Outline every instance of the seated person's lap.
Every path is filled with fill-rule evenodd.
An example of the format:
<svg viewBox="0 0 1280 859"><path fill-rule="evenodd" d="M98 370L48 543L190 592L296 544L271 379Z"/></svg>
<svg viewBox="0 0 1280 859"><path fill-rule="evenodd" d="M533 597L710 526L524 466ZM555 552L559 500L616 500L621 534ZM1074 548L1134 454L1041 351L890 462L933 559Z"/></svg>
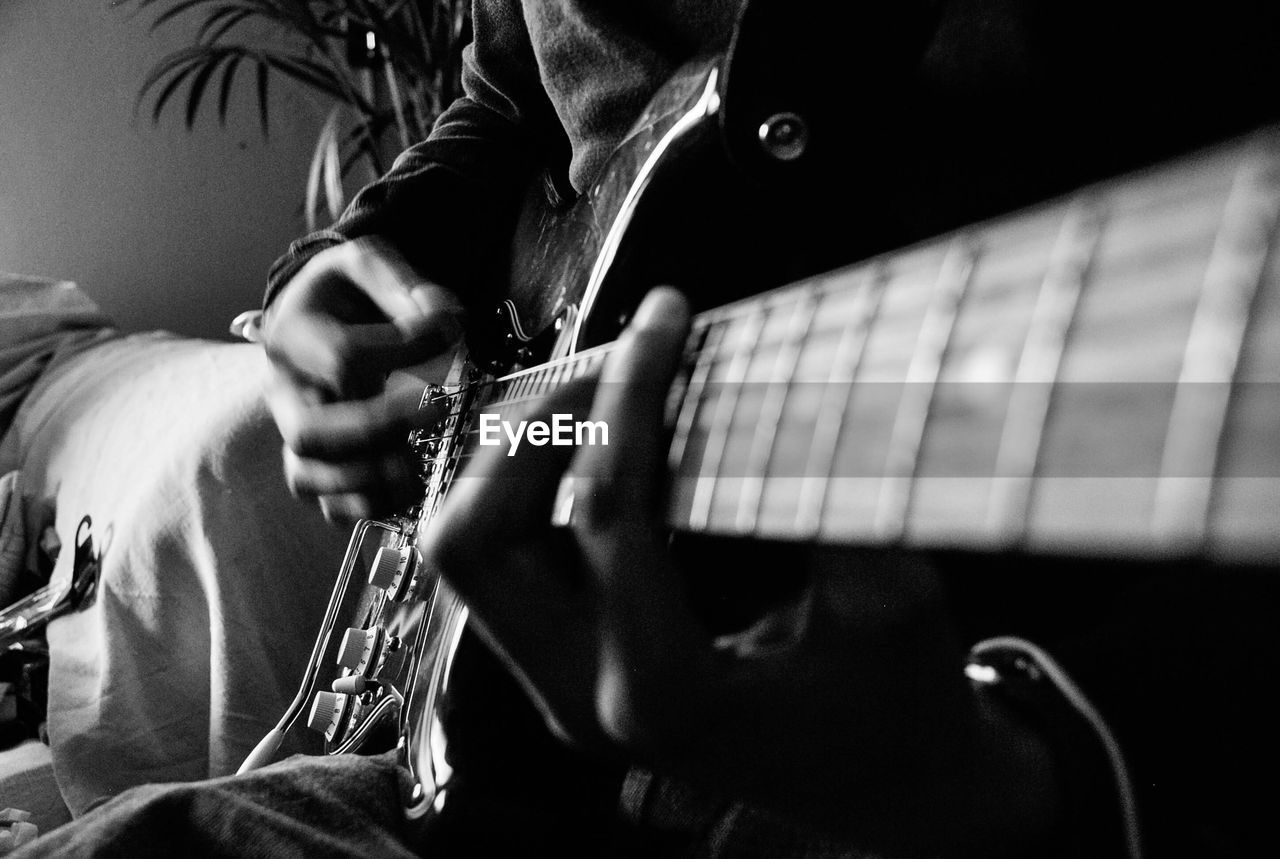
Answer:
<svg viewBox="0 0 1280 859"><path fill-rule="evenodd" d="M261 401L265 362L259 347L141 335L105 341L49 368L17 415L7 443L18 450L28 496L54 505L59 536L69 548L82 515L91 515L96 543L105 548L99 590L91 607L53 622L48 634L51 649L49 731L57 777L72 813L80 814L97 801L141 782L201 779L231 772L281 714L298 685L347 537L324 523L316 510L291 498L280 474L280 438ZM64 549L54 575L66 575L74 553Z"/></svg>

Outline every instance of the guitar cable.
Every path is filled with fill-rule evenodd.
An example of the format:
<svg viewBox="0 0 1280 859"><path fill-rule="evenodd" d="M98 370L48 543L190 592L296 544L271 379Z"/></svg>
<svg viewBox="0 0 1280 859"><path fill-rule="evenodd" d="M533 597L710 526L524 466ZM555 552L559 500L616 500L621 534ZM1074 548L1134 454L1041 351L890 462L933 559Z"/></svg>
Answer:
<svg viewBox="0 0 1280 859"><path fill-rule="evenodd" d="M1137 800L1122 749L1103 716L1060 664L1042 648L1024 639L1005 635L981 641L971 648L965 674L978 688L988 689L1023 713L1054 742L1052 750L1060 768L1070 822L1076 825L1074 834L1089 833L1094 837L1080 846L1089 857L1120 856L1130 859L1142 859L1143 853ZM1074 741L1100 746L1114 791L1115 805L1089 790L1097 784L1098 755L1080 754ZM1116 835L1122 839L1123 850L1117 850ZM1118 806L1119 820L1113 815Z"/></svg>

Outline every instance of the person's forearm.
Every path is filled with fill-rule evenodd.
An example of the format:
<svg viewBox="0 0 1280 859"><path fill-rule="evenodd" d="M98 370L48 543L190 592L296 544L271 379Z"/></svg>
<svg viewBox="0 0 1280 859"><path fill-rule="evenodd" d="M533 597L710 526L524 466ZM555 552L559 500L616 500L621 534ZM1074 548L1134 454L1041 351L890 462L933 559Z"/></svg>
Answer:
<svg viewBox="0 0 1280 859"><path fill-rule="evenodd" d="M271 268L263 306L268 308L281 290L313 256L330 247L355 238L377 236L391 242L422 275L465 296L499 273L493 270L514 219L525 176L531 168L527 159L497 159L506 169L501 176L477 162L462 169L447 165L438 156L442 146L429 140L402 155L395 168L384 177L361 191L335 225L297 240Z"/></svg>
<svg viewBox="0 0 1280 859"><path fill-rule="evenodd" d="M264 308L308 261L323 250L353 238L375 235L390 242L421 274L468 297L501 273L500 266L523 192L536 169L562 167L567 142L542 88L519 4L506 0L481 0L474 4L474 41L464 52L462 81L465 95L443 112L428 139L402 153L388 173L362 190L333 226L300 239L271 267Z"/></svg>

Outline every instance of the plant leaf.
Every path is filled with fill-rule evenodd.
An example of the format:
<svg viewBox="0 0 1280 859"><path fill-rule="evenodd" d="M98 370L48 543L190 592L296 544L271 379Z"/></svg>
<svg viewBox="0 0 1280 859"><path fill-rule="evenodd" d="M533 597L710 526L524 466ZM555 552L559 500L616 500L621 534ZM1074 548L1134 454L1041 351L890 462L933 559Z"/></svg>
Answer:
<svg viewBox="0 0 1280 859"><path fill-rule="evenodd" d="M321 189L324 182L325 165L331 160L330 150L336 148L338 132L338 121L341 111L341 105L335 105L329 114L317 138L310 165L306 188L305 216L308 231L313 233L318 227L316 217Z"/></svg>
<svg viewBox="0 0 1280 859"><path fill-rule="evenodd" d="M217 2L219 0L180 0L180 1L159 15L151 24L150 29L153 32L169 21L187 11L199 5Z"/></svg>
<svg viewBox="0 0 1280 859"><path fill-rule="evenodd" d="M260 55L264 61L282 73L306 85L320 90L339 100L345 101L349 100L337 78L331 70L320 63L301 57L268 53L264 53ZM363 109L362 104L355 105Z"/></svg>
<svg viewBox="0 0 1280 859"><path fill-rule="evenodd" d="M206 46L190 46L173 52L165 56L153 66L140 87L139 100L162 79L177 68L201 57L206 55L210 49Z"/></svg>
<svg viewBox="0 0 1280 859"><path fill-rule="evenodd" d="M264 59L259 58L258 62L257 85L260 125L264 137L269 136L269 73L270 67Z"/></svg>
<svg viewBox="0 0 1280 859"><path fill-rule="evenodd" d="M189 131L193 129L194 123L204 92L211 77L226 55L218 55L205 62L194 77L188 94L186 112L186 126Z"/></svg>
<svg viewBox="0 0 1280 859"><path fill-rule="evenodd" d="M163 88L157 98L152 110L152 122L158 125L161 113L165 105L181 83L197 68L194 64L190 64L174 73L171 79Z"/></svg>
<svg viewBox="0 0 1280 859"><path fill-rule="evenodd" d="M344 204L344 193L342 185L342 171L339 145L335 134L326 148L324 162L325 193L327 206L331 222L336 221L341 214Z"/></svg>
<svg viewBox="0 0 1280 859"><path fill-rule="evenodd" d="M232 86L236 70L243 57L242 55L230 55L224 68L220 86L218 109L219 123L225 125Z"/></svg>
<svg viewBox="0 0 1280 859"><path fill-rule="evenodd" d="M206 44L215 44L232 29L243 21L258 13L253 8L237 5L228 5L211 12L199 29L196 36L197 41Z"/></svg>

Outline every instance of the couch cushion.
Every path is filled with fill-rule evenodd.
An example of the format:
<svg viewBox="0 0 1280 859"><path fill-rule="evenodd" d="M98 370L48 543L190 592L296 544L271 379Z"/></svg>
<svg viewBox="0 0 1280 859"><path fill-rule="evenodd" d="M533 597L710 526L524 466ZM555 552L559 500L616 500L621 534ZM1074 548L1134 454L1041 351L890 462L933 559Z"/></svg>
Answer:
<svg viewBox="0 0 1280 859"><path fill-rule="evenodd" d="M41 833L47 832L71 820L71 815L63 801L53 774L51 754L49 748L37 740L29 740L11 749L0 751L0 808L18 808L32 813L31 822L37 825Z"/></svg>

